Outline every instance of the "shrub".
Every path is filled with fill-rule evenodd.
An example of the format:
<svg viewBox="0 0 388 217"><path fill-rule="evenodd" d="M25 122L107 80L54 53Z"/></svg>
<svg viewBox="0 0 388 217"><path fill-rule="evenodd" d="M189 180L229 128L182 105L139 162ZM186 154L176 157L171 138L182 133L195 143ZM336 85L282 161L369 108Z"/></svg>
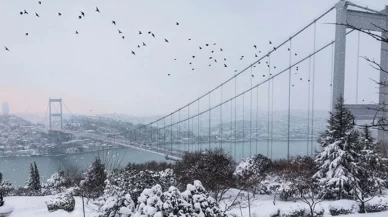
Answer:
<svg viewBox="0 0 388 217"><path fill-rule="evenodd" d="M235 186L235 183L233 175L235 168L235 164L231 156L226 153L221 149L217 149L213 150L207 150L204 152L200 152L188 153L183 156L181 160L177 162L174 171L176 175L177 179L180 188L183 189L186 183L191 183L196 180L202 180L203 186L210 191L216 200L216 201L220 201L224 193L230 188Z"/></svg>
<svg viewBox="0 0 388 217"><path fill-rule="evenodd" d="M62 209L68 212L70 212L74 210L75 204L75 200L72 194L68 192L66 193L62 193L55 195L52 199L47 202L46 202L49 213L55 211L59 209Z"/></svg>
<svg viewBox="0 0 388 217"><path fill-rule="evenodd" d="M384 197L375 197L369 201L365 203L365 209L367 213L375 212L379 212L383 211L388 210L388 199Z"/></svg>
<svg viewBox="0 0 388 217"><path fill-rule="evenodd" d="M329 211L332 216L334 216L350 214L359 212L359 207L357 203L357 202L349 200L338 200L334 202L332 202L329 206Z"/></svg>
<svg viewBox="0 0 388 217"><path fill-rule="evenodd" d="M306 212L307 213L304 207L301 207L297 204L292 204L290 207L282 210L281 208L280 211L280 216L283 217L302 217L306 216Z"/></svg>

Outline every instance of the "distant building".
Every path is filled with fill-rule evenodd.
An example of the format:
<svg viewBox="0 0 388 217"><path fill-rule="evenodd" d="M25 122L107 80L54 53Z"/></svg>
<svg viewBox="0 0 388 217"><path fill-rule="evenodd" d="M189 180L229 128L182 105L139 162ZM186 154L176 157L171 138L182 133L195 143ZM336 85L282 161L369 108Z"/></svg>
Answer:
<svg viewBox="0 0 388 217"><path fill-rule="evenodd" d="M9 113L9 106L8 102L4 102L2 105L2 111L3 115L8 115Z"/></svg>

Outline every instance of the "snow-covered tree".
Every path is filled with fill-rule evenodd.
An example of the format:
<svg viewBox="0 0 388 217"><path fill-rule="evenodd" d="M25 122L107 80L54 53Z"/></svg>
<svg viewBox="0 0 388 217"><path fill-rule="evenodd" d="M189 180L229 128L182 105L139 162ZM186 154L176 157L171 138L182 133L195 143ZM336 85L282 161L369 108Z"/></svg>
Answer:
<svg viewBox="0 0 388 217"><path fill-rule="evenodd" d="M175 217L192 216L215 217L224 217L225 215L219 208L215 200L211 197L208 194L202 185L200 181L194 181L194 185L189 184L184 192L181 193L177 188L172 186L164 194L160 185L156 185L149 189L145 189L139 197L135 212L133 216L136 217Z"/></svg>
<svg viewBox="0 0 388 217"><path fill-rule="evenodd" d="M360 203L360 212L365 212L365 203L372 199L375 195L382 187L384 184L385 173L384 162L382 162L386 160L381 157L380 153L376 152L376 145L375 140L372 136L370 131L368 125L365 125L362 130L362 132L359 140L359 144L361 151L358 161L354 163L356 165L353 171L354 189L356 198Z"/></svg>
<svg viewBox="0 0 388 217"><path fill-rule="evenodd" d="M35 194L40 193L41 186L40 179L39 171L38 171L36 163L34 161L34 164L31 163L30 166L29 177L26 183L25 189L26 188L28 189L33 192L30 193Z"/></svg>
<svg viewBox="0 0 388 217"><path fill-rule="evenodd" d="M71 181L67 179L67 178L64 171L60 171L53 174L52 175L48 180L47 178L47 182L42 184L42 188L43 194L47 195L48 194L57 194L65 191L67 187L71 187L70 186Z"/></svg>
<svg viewBox="0 0 388 217"><path fill-rule="evenodd" d="M313 177L318 180L319 184L325 188L321 193L328 198L335 198L339 199L344 198L351 198L353 187L353 179L351 179L351 173L355 166L354 162L357 162L360 154L360 149L358 145L358 140L359 134L354 128L355 125L354 118L349 109L345 108L343 96L340 96L337 101L334 112L330 112L327 129L321 134L318 140L323 150L317 155L315 160L319 170Z"/></svg>
<svg viewBox="0 0 388 217"><path fill-rule="evenodd" d="M4 180L3 179L0 183L0 193L1 193L5 196L6 196L16 188L8 181Z"/></svg>
<svg viewBox="0 0 388 217"><path fill-rule="evenodd" d="M102 195L104 191L105 185L106 176L105 167L103 163L101 162L100 158L96 158L95 160L85 173L85 177L84 180L82 180L80 184L82 193L86 196L90 198L96 198Z"/></svg>

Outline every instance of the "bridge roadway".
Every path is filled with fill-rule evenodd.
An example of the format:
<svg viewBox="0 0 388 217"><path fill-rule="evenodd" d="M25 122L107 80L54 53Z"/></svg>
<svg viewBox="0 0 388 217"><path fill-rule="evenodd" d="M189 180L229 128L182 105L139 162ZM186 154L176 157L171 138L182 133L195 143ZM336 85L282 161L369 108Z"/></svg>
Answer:
<svg viewBox="0 0 388 217"><path fill-rule="evenodd" d="M178 160L182 158L182 157L185 153L186 152L181 150L175 149L173 149L161 146L150 146L138 143L135 143L124 139L118 138L113 138L102 135L95 134L91 133L81 132L72 131L72 130L63 129L58 132L60 132L70 134L71 134L77 137L81 137L88 138L96 140L107 143L118 145L124 147L134 148L140 150L149 152L161 155L166 156L167 159L176 160ZM54 130L57 131L59 130Z"/></svg>

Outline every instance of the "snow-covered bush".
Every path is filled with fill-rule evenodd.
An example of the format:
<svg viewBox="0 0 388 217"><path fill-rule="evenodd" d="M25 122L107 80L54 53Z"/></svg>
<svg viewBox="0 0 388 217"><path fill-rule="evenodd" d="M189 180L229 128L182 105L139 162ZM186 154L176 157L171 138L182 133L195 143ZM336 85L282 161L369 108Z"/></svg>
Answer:
<svg viewBox="0 0 388 217"><path fill-rule="evenodd" d="M63 171L62 171L52 174L52 175L47 181L47 182L42 184L42 193L45 195L54 195L65 191L68 186L69 188L70 182L70 181L66 179L65 174Z"/></svg>
<svg viewBox="0 0 388 217"><path fill-rule="evenodd" d="M235 170L235 164L231 156L221 149L213 149L211 150L207 150L204 152L197 151L197 152L186 153L182 158L182 160L178 161L174 169L179 184L178 188L183 188L187 183L191 183L195 180L201 180L203 184L217 201L221 200L223 196L230 188L235 186L235 180L233 174Z"/></svg>
<svg viewBox="0 0 388 217"><path fill-rule="evenodd" d="M308 211L303 207L298 204L293 204L289 206L290 207L280 209L279 216L282 217L302 217L307 216Z"/></svg>
<svg viewBox="0 0 388 217"><path fill-rule="evenodd" d="M49 213L55 211L59 209L62 209L68 212L70 212L74 210L75 204L75 200L73 196L70 192L65 192L67 193L61 193L56 195L50 200L46 202Z"/></svg>
<svg viewBox="0 0 388 217"><path fill-rule="evenodd" d="M176 183L173 170L169 169L157 172L149 171L137 171L131 167L128 167L123 170L112 172L108 174L108 178L105 182L106 188L105 186L104 194L95 202L103 216L120 216L119 214L125 210L128 212L128 210L133 210L138 198L144 189L153 187L155 185L160 183L162 190L168 190L170 186L174 185Z"/></svg>
<svg viewBox="0 0 388 217"><path fill-rule="evenodd" d="M160 185L156 185L149 189L145 189L139 197L134 217L141 217L146 216L151 217L174 216L192 216L215 217L223 217L226 215L219 209L218 205L212 197L210 197L202 185L200 181L194 181L194 185L189 184L184 192L181 193L176 187L170 187L168 191L162 193L162 189Z"/></svg>
<svg viewBox="0 0 388 217"><path fill-rule="evenodd" d="M279 176L275 175L269 175L262 183L262 184L266 189L266 191L270 193L274 198L274 204L277 198L278 196L281 200L286 201L293 197L295 192L294 185L291 181L286 180L283 178Z"/></svg>
<svg viewBox="0 0 388 217"><path fill-rule="evenodd" d="M375 197L369 201L365 203L365 209L367 213L375 212L379 212L383 211L388 210L388 198L382 197Z"/></svg>
<svg viewBox="0 0 388 217"><path fill-rule="evenodd" d="M359 212L359 206L357 203L357 202L350 200L339 200L332 202L329 206L329 211L332 216L334 216L350 214Z"/></svg>
<svg viewBox="0 0 388 217"><path fill-rule="evenodd" d="M5 180L4 180L0 182L0 193L3 193L3 196L6 196L11 192L15 190L15 187L12 185L13 184Z"/></svg>

